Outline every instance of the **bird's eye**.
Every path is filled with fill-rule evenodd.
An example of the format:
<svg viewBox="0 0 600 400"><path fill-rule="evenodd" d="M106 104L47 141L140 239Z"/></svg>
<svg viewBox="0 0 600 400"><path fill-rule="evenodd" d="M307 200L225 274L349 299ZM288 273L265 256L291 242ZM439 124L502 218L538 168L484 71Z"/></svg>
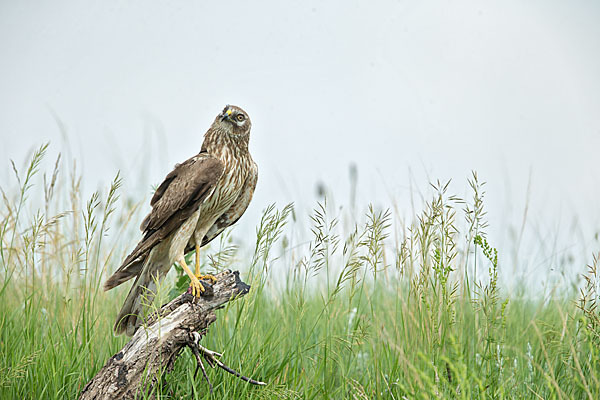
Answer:
<svg viewBox="0 0 600 400"><path fill-rule="evenodd" d="M244 121L245 117L243 114L238 114L236 117L237 121L241 122Z"/></svg>

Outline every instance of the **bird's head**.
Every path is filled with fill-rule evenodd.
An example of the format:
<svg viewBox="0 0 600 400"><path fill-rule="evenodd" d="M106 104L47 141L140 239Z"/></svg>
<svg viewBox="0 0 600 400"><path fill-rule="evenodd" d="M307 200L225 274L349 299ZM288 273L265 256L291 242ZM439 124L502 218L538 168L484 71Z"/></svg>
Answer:
<svg viewBox="0 0 600 400"><path fill-rule="evenodd" d="M232 105L227 105L219 115L215 118L215 124L226 131L231 134L245 136L249 134L251 126L251 122L247 113L239 107Z"/></svg>

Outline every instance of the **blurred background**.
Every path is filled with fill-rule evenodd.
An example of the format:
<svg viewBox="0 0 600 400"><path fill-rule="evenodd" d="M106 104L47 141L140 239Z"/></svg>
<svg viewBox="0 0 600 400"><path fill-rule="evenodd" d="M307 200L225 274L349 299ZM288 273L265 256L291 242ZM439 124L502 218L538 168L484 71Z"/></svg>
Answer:
<svg viewBox="0 0 600 400"><path fill-rule="evenodd" d="M250 115L253 123L251 150L261 174L253 203L232 234L240 240L251 240L262 210L269 204L295 202L299 215L308 224L307 213L324 194L338 207L355 206L360 212L371 202L378 208L394 208L397 220L411 219L431 193L429 182L452 180L448 191L459 196L470 196L468 179L474 169L486 183L485 205L489 219L488 240L499 249L501 275L508 285L517 281L548 285L575 282L599 246L600 212L600 171L597 160L600 136L600 4L594 1L433 1L268 1L254 2L147 2L4 1L0 5L0 187L14 183L10 158L22 169L33 149L48 141L52 144L44 167L50 169L59 151L67 168L76 160L87 195L108 184L120 169L126 198L146 198L172 167L199 151L204 133L225 104L241 105Z"/></svg>

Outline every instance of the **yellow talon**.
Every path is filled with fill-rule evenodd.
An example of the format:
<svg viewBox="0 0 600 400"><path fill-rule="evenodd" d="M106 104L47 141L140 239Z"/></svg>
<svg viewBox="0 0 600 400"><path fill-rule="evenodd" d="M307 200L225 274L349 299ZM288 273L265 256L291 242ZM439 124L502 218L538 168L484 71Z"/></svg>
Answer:
<svg viewBox="0 0 600 400"><path fill-rule="evenodd" d="M196 297L200 297L200 293L205 293L206 289L200 282L200 280L208 280L213 283L217 283L217 278L210 274L204 275L200 274L200 247L197 243L195 246L195 272L193 275L187 266L184 268L190 277L192 282L190 286L192 294ZM181 261L185 264L185 259Z"/></svg>
<svg viewBox="0 0 600 400"><path fill-rule="evenodd" d="M217 282L217 278L214 276L210 274L203 275L198 273L198 274L194 275L200 280L210 280L213 284Z"/></svg>
<svg viewBox="0 0 600 400"><path fill-rule="evenodd" d="M192 279L190 285L191 290L191 294L195 297L200 297L201 293L205 292L206 289L204 287L198 279Z"/></svg>
<svg viewBox="0 0 600 400"><path fill-rule="evenodd" d="M182 256L178 261L178 262L189 277L191 281L190 285L191 293L194 297L200 297L202 293L206 290L195 275L194 275L185 262L185 258Z"/></svg>

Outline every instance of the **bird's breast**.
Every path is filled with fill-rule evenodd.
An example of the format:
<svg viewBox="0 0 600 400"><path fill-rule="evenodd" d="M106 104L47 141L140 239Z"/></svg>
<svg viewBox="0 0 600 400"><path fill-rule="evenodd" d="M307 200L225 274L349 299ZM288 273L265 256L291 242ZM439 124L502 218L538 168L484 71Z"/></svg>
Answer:
<svg viewBox="0 0 600 400"><path fill-rule="evenodd" d="M206 199L201 206L201 211L199 224L212 222L228 210L239 196L250 170L251 160L233 158L225 161L226 167L224 172L220 179L215 186L214 190Z"/></svg>

